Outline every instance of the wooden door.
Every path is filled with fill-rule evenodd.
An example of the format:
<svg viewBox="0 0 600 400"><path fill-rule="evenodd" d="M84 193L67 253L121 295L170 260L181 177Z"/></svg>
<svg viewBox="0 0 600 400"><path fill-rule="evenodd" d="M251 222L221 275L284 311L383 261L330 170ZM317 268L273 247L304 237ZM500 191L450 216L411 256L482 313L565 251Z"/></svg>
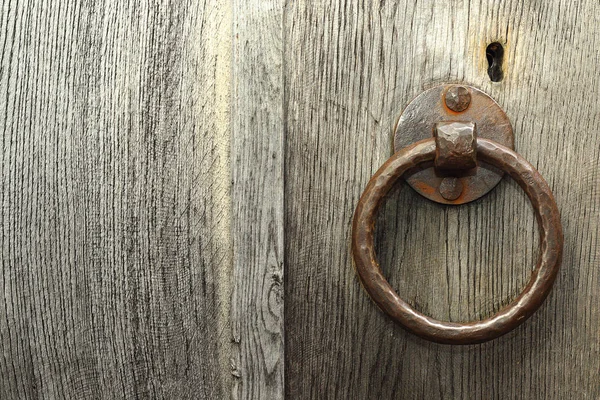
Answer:
<svg viewBox="0 0 600 400"><path fill-rule="evenodd" d="M600 215L599 168L600 85L595 77L599 58L598 3L593 1L402 2L331 2L291 2L285 16L287 25L285 174L286 260L285 313L287 394L292 398L511 399L594 399L600 397L599 219ZM349 248L350 225L354 207L371 174L390 156L392 130L402 108L424 89L445 82L465 82L478 87L495 98L508 114L515 131L515 149L531 162L550 184L561 212L565 238L563 265L551 296L532 318L508 335L481 345L457 347L429 343L403 331L369 302L354 273ZM535 263L538 248L536 224L526 195L507 177L489 195L473 203L457 207L442 206L426 200L401 183L381 214L376 237L381 264L394 288L417 309L439 319L458 321L484 318L499 310L522 290ZM493 83L487 73L486 47L496 41L504 46L504 80Z"/></svg>
<svg viewBox="0 0 600 400"><path fill-rule="evenodd" d="M0 399L279 399L600 399L600 190L600 85L596 76L600 57L600 7L597 1L308 1L258 0L195 1L6 0L0 1L0 162ZM354 271L350 251L350 223L356 203L369 178L391 154L393 127L403 107L423 90L449 81L474 85L495 98L513 122L516 149L538 169L552 187L561 213L565 240L563 264L551 296L534 316L508 335L478 346L435 345L409 334L378 310L361 288ZM507 177L490 193L476 202L454 208L431 203L400 182L380 214L376 238L381 265L394 288L414 307L433 317L453 321L480 319L497 312L521 291L534 265L538 249L536 222L526 195ZM503 79L494 83L488 74L487 46L495 41L504 46Z"/></svg>

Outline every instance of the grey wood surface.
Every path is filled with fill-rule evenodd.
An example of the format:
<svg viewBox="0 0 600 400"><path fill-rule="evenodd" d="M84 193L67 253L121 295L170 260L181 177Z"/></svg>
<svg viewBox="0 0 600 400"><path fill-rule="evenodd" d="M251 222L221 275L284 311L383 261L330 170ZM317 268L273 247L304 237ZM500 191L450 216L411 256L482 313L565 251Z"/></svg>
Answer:
<svg viewBox="0 0 600 400"><path fill-rule="evenodd" d="M277 399L283 397L284 384L283 331L283 228L283 140L284 136L283 91L283 2L279 0L234 0L233 55L232 170L233 227L234 293L232 304L233 340L235 345L233 372L235 379L232 398L249 399Z"/></svg>
<svg viewBox="0 0 600 400"><path fill-rule="evenodd" d="M600 42L600 6L596 0L560 1L399 1L333 1L289 2L285 20L286 38L285 242L286 276L285 304L286 354L286 395L295 399L600 399L600 278L599 274L600 170L600 88L597 77ZM403 107L423 90L444 82L464 82L480 88L499 101L513 123L517 151L537 167L553 189L561 212L565 237L563 266L551 296L533 317L513 332L487 344L459 347L430 344L403 331L378 310L360 287L353 269L349 241L352 212L370 176L391 154L392 128ZM395 289L419 310L443 320L462 321L489 316L515 297L524 286L535 263L537 251L537 229L530 204L514 182L505 178L493 192L475 203L451 208L426 201L402 183L390 197L380 217L376 238L381 265ZM487 74L486 46L497 40L505 46L504 81L492 83Z"/></svg>
<svg viewBox="0 0 600 400"><path fill-rule="evenodd" d="M282 5L274 0L268 9L240 2L26 1L3 0L0 4L0 108L1 115L0 218L0 399L159 399L280 398L283 392L282 247L283 218L282 177Z"/></svg>
<svg viewBox="0 0 600 400"><path fill-rule="evenodd" d="M282 398L284 387L288 398L509 399L596 399L600 397L599 222L600 86L596 80L600 43L600 5L595 1L390 2L314 1L214 1L102 2L1 0L0 5L0 161L0 399L90 399ZM468 82L491 94L507 112L515 129L516 149L538 168L554 190L562 214L566 242L563 266L554 291L540 311L519 329L496 341L476 346L454 347L431 344L407 334L378 311L357 283L349 251L350 220L368 178L391 153L392 127L403 106L423 90L443 82ZM417 308L437 318L459 321L484 317L500 309L523 288L537 255L537 233L531 208L516 184L506 178L490 195L472 204L454 208L432 204L401 184L383 209L377 230L378 254L392 285ZM486 72L485 46L496 39L505 45L504 81L492 84Z"/></svg>

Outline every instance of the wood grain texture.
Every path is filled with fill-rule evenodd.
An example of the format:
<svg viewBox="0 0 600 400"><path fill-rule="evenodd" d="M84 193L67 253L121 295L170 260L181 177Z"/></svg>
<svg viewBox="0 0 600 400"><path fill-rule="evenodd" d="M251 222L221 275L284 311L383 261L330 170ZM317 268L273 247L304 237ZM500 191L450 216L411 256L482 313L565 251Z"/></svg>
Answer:
<svg viewBox="0 0 600 400"><path fill-rule="evenodd" d="M600 397L600 278L599 274L600 194L596 185L600 177L600 89L596 76L600 43L599 4L591 0L572 1L411 2L330 0L313 2L289 2L286 14L286 139L285 143L286 393L290 398L357 399L596 399ZM423 90L444 82L466 82L484 90L498 101L514 124L516 149L541 172L554 192L562 217L565 239L563 266L551 296L536 314L514 332L486 344L462 347L431 344L402 331L374 306L360 286L353 269L349 243L352 212L371 174L391 155L392 128L403 107ZM426 201L402 183L390 197L380 217L376 239L382 268L397 291L416 308L434 317L454 321L482 318L500 309L521 291L534 265L537 252L537 230L531 207L515 183L507 179L482 200L461 207L446 207ZM492 84L487 74L486 45L499 40L505 47L504 81Z"/></svg>
<svg viewBox="0 0 600 400"><path fill-rule="evenodd" d="M1 117L0 240L0 399L211 399L228 397L232 387L230 317L232 266L230 158L231 64L232 10L229 2L211 3L179 1L6 1L0 2L0 113Z"/></svg>
<svg viewBox="0 0 600 400"><path fill-rule="evenodd" d="M284 370L283 345L283 150L284 117L283 112L283 2L279 0L234 0L233 86L232 140L233 204L233 227L234 294L232 304L235 384L233 390L233 398L250 399L277 399L283 397Z"/></svg>

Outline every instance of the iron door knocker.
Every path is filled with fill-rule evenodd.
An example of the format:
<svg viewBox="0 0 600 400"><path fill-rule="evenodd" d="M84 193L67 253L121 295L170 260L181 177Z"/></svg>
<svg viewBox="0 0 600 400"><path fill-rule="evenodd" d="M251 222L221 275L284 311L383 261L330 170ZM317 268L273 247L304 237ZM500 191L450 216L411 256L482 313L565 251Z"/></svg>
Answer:
<svg viewBox="0 0 600 400"><path fill-rule="evenodd" d="M499 337L520 325L538 309L551 290L561 263L563 240L559 211L548 184L533 166L511 148L513 144L512 128L504 112L488 95L471 86L445 85L428 90L416 98L404 111L396 127L395 142L396 151L371 178L360 199L354 214L352 230L352 251L358 276L372 300L386 313L407 330L423 338L436 342L450 344L471 344L484 342ZM374 231L376 214L385 196L396 182L410 169L411 175L406 181L426 198L445 204L461 204L477 199L492 189L506 172L520 185L532 203L540 230L540 252L537 264L526 287L516 299L490 318L466 323L440 321L424 315L413 308L396 293L384 276L378 263L374 248Z"/></svg>

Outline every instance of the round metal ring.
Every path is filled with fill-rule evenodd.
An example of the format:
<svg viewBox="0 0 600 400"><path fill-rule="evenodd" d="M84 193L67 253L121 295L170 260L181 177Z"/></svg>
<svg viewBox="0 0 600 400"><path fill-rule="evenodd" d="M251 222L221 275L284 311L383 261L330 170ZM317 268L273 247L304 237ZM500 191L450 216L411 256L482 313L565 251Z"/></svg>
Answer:
<svg viewBox="0 0 600 400"><path fill-rule="evenodd" d="M477 158L506 171L527 194L533 206L539 227L540 239L540 252L537 264L526 287L518 297L492 317L478 321L463 323L441 321L428 317L417 311L399 297L384 276L378 264L374 248L374 231L376 214L385 196L400 177L408 170L423 162L434 160L435 154L435 139L426 139L398 151L374 174L363 193L354 214L352 233L352 250L358 276L372 300L387 314L407 330L425 339L440 343L453 344L472 344L484 342L498 337L511 331L532 315L541 305L551 290L561 263L563 238L559 212L550 188L537 170L522 157L510 149L493 141L482 139L477 140Z"/></svg>

